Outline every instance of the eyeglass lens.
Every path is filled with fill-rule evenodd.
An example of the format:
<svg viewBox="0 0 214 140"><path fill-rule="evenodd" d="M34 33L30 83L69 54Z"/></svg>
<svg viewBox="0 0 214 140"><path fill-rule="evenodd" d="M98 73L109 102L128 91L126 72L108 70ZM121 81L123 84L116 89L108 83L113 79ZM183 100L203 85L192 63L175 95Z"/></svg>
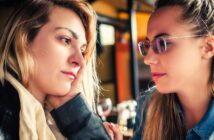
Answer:
<svg viewBox="0 0 214 140"><path fill-rule="evenodd" d="M159 54L164 53L167 49L167 44L165 39L161 38L156 38L158 39L154 39L150 44L150 41L147 40L143 42L140 42L138 45L140 51L143 56L146 56L150 47L151 44L152 50L155 52L153 53Z"/></svg>

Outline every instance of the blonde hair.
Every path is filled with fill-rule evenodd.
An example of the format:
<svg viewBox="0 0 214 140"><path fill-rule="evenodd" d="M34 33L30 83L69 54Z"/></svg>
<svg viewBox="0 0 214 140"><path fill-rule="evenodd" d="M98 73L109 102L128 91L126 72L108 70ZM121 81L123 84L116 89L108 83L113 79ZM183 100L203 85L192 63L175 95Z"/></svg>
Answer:
<svg viewBox="0 0 214 140"><path fill-rule="evenodd" d="M185 138L185 129L182 123L179 112L177 109L177 104L176 100L177 100L176 94L168 94L170 95L162 94L158 93L158 91L155 91L151 96L149 103L146 115L145 127L144 128L143 136L142 140L166 140L167 137L167 140L184 140Z"/></svg>
<svg viewBox="0 0 214 140"><path fill-rule="evenodd" d="M148 107L146 115L146 119L144 127L142 140L185 140L186 135L186 131L181 119L177 107L178 103L177 99L176 94L161 94L156 91L152 96ZM182 10L181 20L187 22L193 23L195 26L192 30L194 34L199 35L214 35L214 9L213 11L214 5L212 0L157 0L156 4L156 8L154 12L163 7L170 6L181 6ZM214 58L212 58L211 63L210 73L210 77L209 81L211 86L210 95L214 96Z"/></svg>
<svg viewBox="0 0 214 140"><path fill-rule="evenodd" d="M83 1L79 0L31 0L33 1L28 1L20 6L12 15L7 24L1 38L0 43L0 79L2 83L5 78L5 74L9 72L17 77L18 80L27 88L29 81L33 74L33 70L34 64L33 59L28 51L28 45L35 37L43 25L44 26L49 20L49 16L54 6L57 6L69 9L75 12L80 18L83 24L85 29L87 42L88 46L87 47L85 56L86 60L86 72L84 73L82 85L83 93L90 106L95 110L95 97L99 92L99 82L96 71L96 16L95 12L90 5Z"/></svg>

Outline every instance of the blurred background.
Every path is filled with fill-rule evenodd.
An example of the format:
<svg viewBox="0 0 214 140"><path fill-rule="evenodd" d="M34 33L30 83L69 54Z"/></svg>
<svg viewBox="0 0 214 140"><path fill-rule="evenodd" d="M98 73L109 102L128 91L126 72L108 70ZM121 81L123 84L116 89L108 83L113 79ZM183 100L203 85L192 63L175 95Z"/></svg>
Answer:
<svg viewBox="0 0 214 140"><path fill-rule="evenodd" d="M137 43L145 39L148 19L154 7L154 0L85 0L90 3L97 13L98 19L98 23L97 28L98 32L97 45L97 69L101 82L102 92L98 106L98 112L101 116L103 120L105 120L117 123L121 126L121 130L124 131L124 135L132 135L132 131L130 134L127 130L132 130L134 122L136 104L136 100L140 92L146 89L150 86L150 75L148 66L144 65L143 59L140 55L137 47ZM4 25L15 5L25 0L0 0L0 36L1 36Z"/></svg>

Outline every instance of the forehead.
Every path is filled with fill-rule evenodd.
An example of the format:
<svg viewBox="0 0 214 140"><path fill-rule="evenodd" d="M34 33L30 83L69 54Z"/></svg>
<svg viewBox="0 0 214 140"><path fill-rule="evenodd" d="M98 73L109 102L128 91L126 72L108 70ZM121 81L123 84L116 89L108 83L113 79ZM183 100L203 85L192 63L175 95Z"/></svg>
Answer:
<svg viewBox="0 0 214 140"><path fill-rule="evenodd" d="M55 29L57 27L67 28L75 32L79 37L79 39L85 42L86 42L85 35L85 30L82 22L78 15L73 11L73 10L56 6L57 7L54 7L49 16L49 22L47 24L49 27Z"/></svg>
<svg viewBox="0 0 214 140"><path fill-rule="evenodd" d="M179 36L180 35L186 35L191 34L193 25L187 22L181 20L182 12L182 8L178 6L167 6L169 7L164 7L159 9L154 13L151 16L148 24L147 33L148 38L150 39L154 38L155 35L162 33L167 33L167 34L175 36L175 35Z"/></svg>

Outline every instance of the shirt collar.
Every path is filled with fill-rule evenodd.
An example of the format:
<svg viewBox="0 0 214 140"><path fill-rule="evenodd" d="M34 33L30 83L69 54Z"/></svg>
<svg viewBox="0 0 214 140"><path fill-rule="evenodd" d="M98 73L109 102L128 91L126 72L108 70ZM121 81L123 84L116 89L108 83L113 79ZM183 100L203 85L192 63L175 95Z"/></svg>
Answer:
<svg viewBox="0 0 214 140"><path fill-rule="evenodd" d="M193 129L194 132L195 130L195 134L196 133L203 139L209 139L209 138L214 130L214 98L212 98L212 99L209 106L208 110L204 116L199 122Z"/></svg>
<svg viewBox="0 0 214 140"><path fill-rule="evenodd" d="M187 134L188 136L191 133L195 133L200 137L203 139L209 139L210 135L211 137L212 132L214 132L214 98L212 98L209 106L208 110L203 117L196 126L189 130ZM180 105L178 103L178 110L181 118L183 121L184 114L183 116L183 111Z"/></svg>

